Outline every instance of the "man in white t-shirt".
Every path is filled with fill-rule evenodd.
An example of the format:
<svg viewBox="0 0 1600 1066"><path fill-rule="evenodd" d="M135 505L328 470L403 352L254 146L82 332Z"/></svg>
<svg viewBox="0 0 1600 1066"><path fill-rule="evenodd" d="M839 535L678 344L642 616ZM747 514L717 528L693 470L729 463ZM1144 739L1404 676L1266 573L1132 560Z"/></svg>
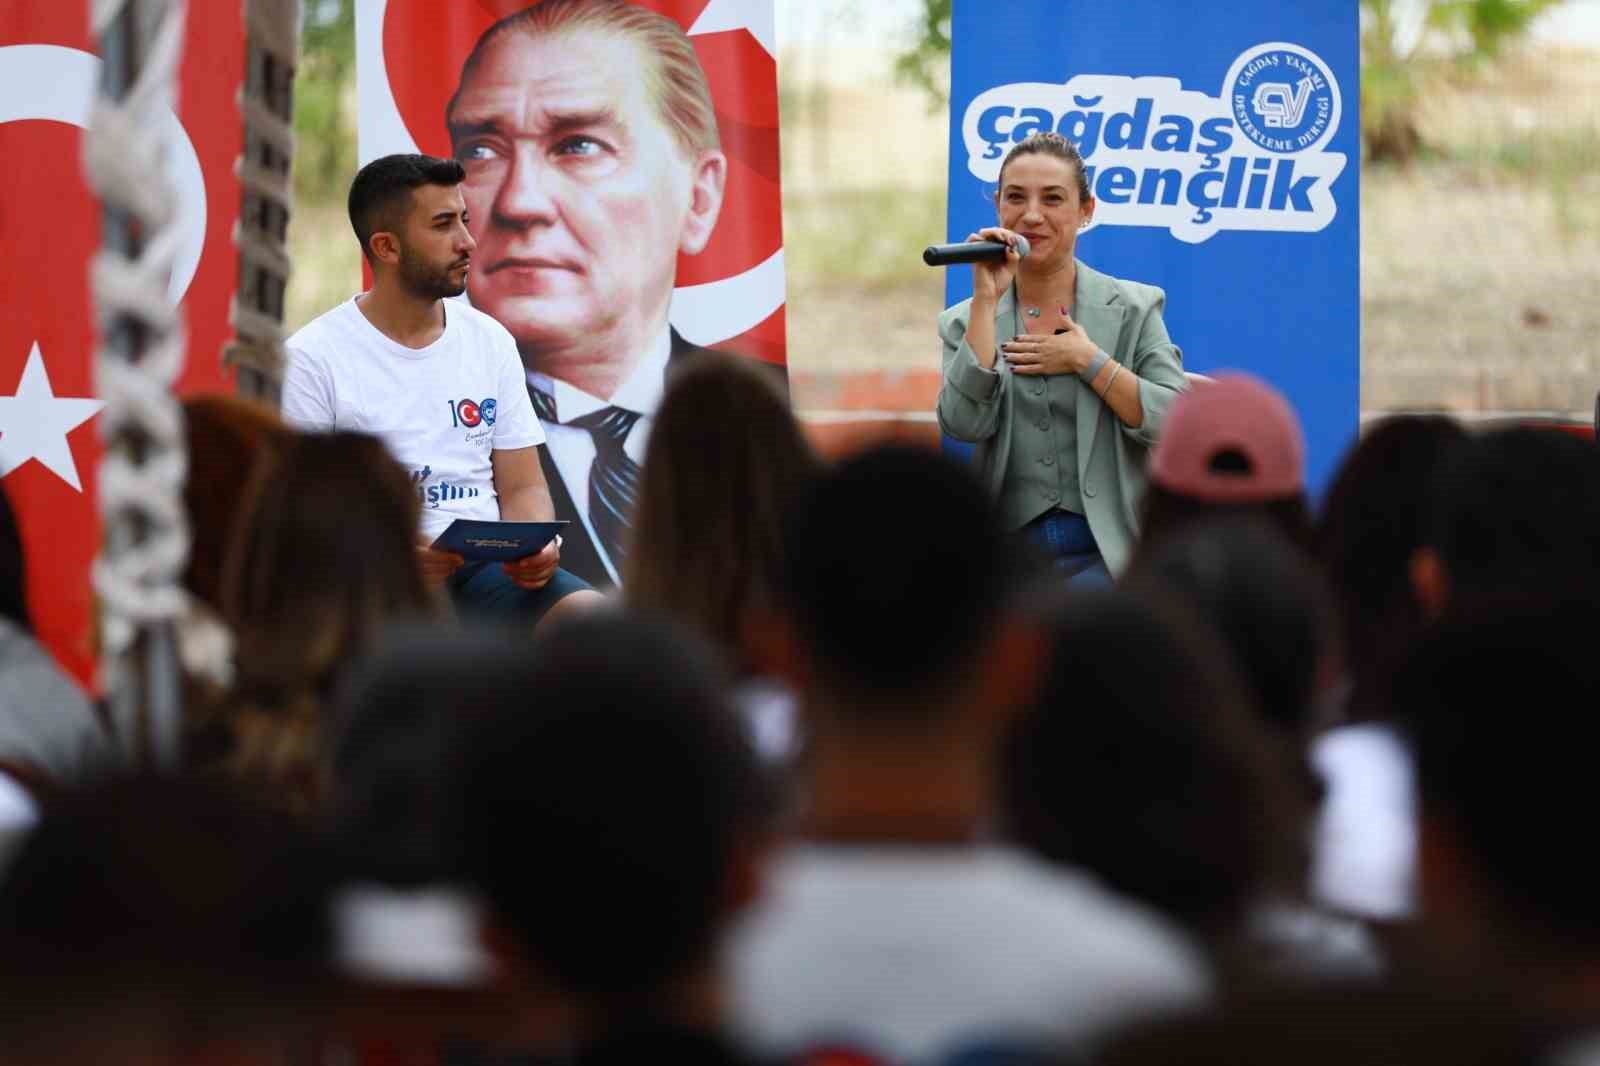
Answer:
<svg viewBox="0 0 1600 1066"><path fill-rule="evenodd" d="M285 419L304 430L357 430L378 436L410 473L423 509L417 549L423 573L433 583L443 582L463 612L540 619L600 598L584 582L560 568L559 541L532 556L510 563L473 562L429 546L456 518L547 522L555 517L537 450L546 439L529 399L515 342L498 322L454 298L464 293L474 247L460 185L465 173L458 162L417 155L392 155L370 162L354 179L348 201L351 221L373 274L372 289L320 316L290 337L282 405Z"/></svg>
<svg viewBox="0 0 1600 1066"><path fill-rule="evenodd" d="M1046 649L1036 626L1016 608L1016 555L984 489L966 469L943 457L908 449L883 449L848 461L826 476L796 512L782 586L788 617L770 641L802 696L809 736L799 791L808 802L800 828L804 841L779 854L769 892L728 946L735 1031L761 1056L784 1061L821 1061L829 1051L891 1062L943 1062L967 1054L1082 1048L1109 1028L1153 1012L1192 1004L1207 994L1208 976L1182 938L1159 919L1074 871L1046 864L988 836L996 747L1014 710L1031 696Z"/></svg>

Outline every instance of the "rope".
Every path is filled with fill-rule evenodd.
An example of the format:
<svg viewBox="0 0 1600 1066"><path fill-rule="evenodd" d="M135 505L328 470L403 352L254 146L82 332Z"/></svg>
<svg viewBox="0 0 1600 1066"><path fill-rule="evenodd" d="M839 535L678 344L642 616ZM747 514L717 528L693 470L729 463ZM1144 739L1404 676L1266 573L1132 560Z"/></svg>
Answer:
<svg viewBox="0 0 1600 1066"><path fill-rule="evenodd" d="M223 351L224 362L239 369L240 392L276 398L281 386L285 359L282 322L290 265L286 244L288 222L292 207L291 167L295 143L292 125L292 82L298 58L301 0L245 0L245 18L248 29L247 70L238 101L244 123L244 151L234 168L243 190L243 209L232 233L241 258L240 279L229 315L236 337Z"/></svg>
<svg viewBox="0 0 1600 1066"><path fill-rule="evenodd" d="M160 121L173 105L186 11L185 0L94 0L91 6L92 32L103 41L133 19L125 65L133 74L120 99L98 93L84 140L84 163L89 183L118 224L106 229L135 237L129 250L109 240L92 261L91 278L97 321L96 382L104 406L99 427L107 443L99 473L99 503L106 536L91 573L101 605L101 682L114 703L144 718L130 722L125 711L116 723L130 746L143 729L148 751L161 764L176 759L177 679L155 654L139 660L140 636L168 626L193 630L189 598L178 583L190 546L182 490L187 470L181 407L170 391L184 363L186 336L182 316L170 301L169 284L181 243L176 192L166 170ZM211 646L188 657L200 672L226 676L231 661Z"/></svg>

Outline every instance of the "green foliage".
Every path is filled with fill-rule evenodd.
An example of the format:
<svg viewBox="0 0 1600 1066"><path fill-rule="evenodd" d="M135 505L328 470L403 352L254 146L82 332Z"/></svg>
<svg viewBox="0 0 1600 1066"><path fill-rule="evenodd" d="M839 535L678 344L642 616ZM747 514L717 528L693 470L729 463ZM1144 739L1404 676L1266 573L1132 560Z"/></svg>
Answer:
<svg viewBox="0 0 1600 1066"><path fill-rule="evenodd" d="M1401 46L1399 21L1393 0L1361 0L1363 18L1361 91L1363 140L1369 160L1406 162L1423 147L1415 120L1422 60L1415 54L1420 35L1407 47ZM1536 18L1566 0L1424 0L1423 27L1446 36L1445 60L1474 66L1498 59L1506 45L1526 34ZM1468 42L1464 50L1453 43L1461 38Z"/></svg>
<svg viewBox="0 0 1600 1066"><path fill-rule="evenodd" d="M1472 43L1469 57L1475 59L1491 59L1497 57L1506 43L1525 34L1535 19L1565 0L1434 0L1429 13L1430 24L1438 28L1464 30Z"/></svg>
<svg viewBox="0 0 1600 1066"><path fill-rule="evenodd" d="M944 107L948 101L947 81L949 56L951 49L951 23L953 0L924 0L924 7L913 44L897 57L894 68L896 76L900 81L922 89L929 95L930 107L937 109Z"/></svg>
<svg viewBox="0 0 1600 1066"><path fill-rule="evenodd" d="M297 135L295 182L297 198L309 204L340 200L355 169L356 151L354 84L355 71L354 0L309 0L302 35L302 55L296 78L294 127Z"/></svg>

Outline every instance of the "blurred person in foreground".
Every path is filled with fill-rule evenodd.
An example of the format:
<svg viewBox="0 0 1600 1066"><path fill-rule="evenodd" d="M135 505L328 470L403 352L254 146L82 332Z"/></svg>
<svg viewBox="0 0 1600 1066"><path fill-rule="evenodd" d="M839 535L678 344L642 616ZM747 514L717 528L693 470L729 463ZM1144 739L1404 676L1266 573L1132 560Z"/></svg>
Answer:
<svg viewBox="0 0 1600 1066"><path fill-rule="evenodd" d="M452 769L462 736L484 718L512 718L529 710L528 635L515 629L418 625L392 627L344 683L327 731L327 792L324 825L348 875L334 914L341 934L339 964L353 991L348 1032L358 1047L401 1049L423 1061L433 1054L452 1064L500 1062L498 1049L513 1054L560 1046L570 1038L572 1010L562 997L522 966L499 966L482 934L482 904L468 888L446 827L455 798ZM512 850L534 844L519 838Z"/></svg>
<svg viewBox="0 0 1600 1066"><path fill-rule="evenodd" d="M766 673L756 639L760 621L777 609L781 574L788 551L783 528L785 517L822 468L772 373L745 359L709 352L675 364L651 433L625 573L624 598L630 607L675 619L718 646L742 683L737 692L763 756L783 760L795 749L794 696Z"/></svg>
<svg viewBox="0 0 1600 1066"><path fill-rule="evenodd" d="M1310 512L1305 490L1304 444L1299 422L1290 404L1276 389L1250 374L1228 371L1209 381L1201 381L1174 402L1164 433L1152 450L1149 469L1150 488L1143 498L1140 552L1151 551L1165 538L1199 520L1232 516L1259 517L1276 527L1293 546L1309 551L1311 540Z"/></svg>
<svg viewBox="0 0 1600 1066"><path fill-rule="evenodd" d="M1328 652L1325 593L1306 559L1261 521L1233 518L1198 523L1143 555L1122 586L1145 602L1068 613L1077 623L1059 635L1055 682L1013 750L1032 769L1030 790L1047 801L1045 828L1068 857L1093 845L1110 855L1143 858L1144 892L1134 891L1108 869L1112 884L1189 920L1245 979L1371 977L1380 963L1375 947L1361 925L1312 907L1307 890L1307 837L1322 792L1307 760L1312 706ZM1102 665L1117 642L1139 631L1141 610L1151 612L1143 676L1125 682ZM1187 889L1191 882L1231 887L1232 906L1205 914L1206 892ZM1120 743L1127 759L1098 759L1086 737ZM1088 810L1121 812L1119 817L1085 817ZM1084 798L1099 793L1102 805L1086 809ZM1218 673L1231 685L1216 689Z"/></svg>
<svg viewBox="0 0 1600 1066"><path fill-rule="evenodd" d="M1337 605L1341 670L1324 715L1332 726L1315 739L1310 756L1327 789L1316 832L1312 886L1316 898L1327 906L1370 920L1391 924L1408 918L1414 910L1415 806L1411 758L1400 728L1384 716L1388 678L1426 630L1427 616L1411 582L1411 562L1428 538L1433 487L1441 466L1469 440L1460 425L1445 416L1395 416L1371 425L1339 465L1316 523L1316 552Z"/></svg>
<svg viewBox="0 0 1600 1066"><path fill-rule="evenodd" d="M326 978L333 937L326 913L334 872L323 850L296 826L217 781L136 777L65 793L45 805L41 821L0 875L0 1042L8 1064L146 1063L167 1066L283 1063L308 1050L327 1015L332 988Z"/></svg>
<svg viewBox="0 0 1600 1066"><path fill-rule="evenodd" d="M1402 668L1391 696L1413 730L1420 801L1419 917L1439 965L1504 981L1510 1004L1526 1008L1543 1021L1554 1043L1588 1045L1579 1062L1600 1060L1600 876L1585 849L1592 830L1594 752L1600 747L1600 670L1594 652L1597 587L1591 582L1561 589L1506 591L1452 607Z"/></svg>
<svg viewBox="0 0 1600 1066"><path fill-rule="evenodd" d="M1593 588L1600 565L1600 451L1595 444L1561 432L1521 427L1493 431L1471 437L1440 465L1432 487L1426 533L1409 566L1413 591L1425 614L1432 617L1466 601L1511 591L1544 588Z"/></svg>
<svg viewBox="0 0 1600 1066"><path fill-rule="evenodd" d="M1333 666L1334 639L1329 590L1307 556L1261 517L1233 516L1201 520L1154 544L1127 576L1127 585L1150 597L1175 597L1194 611L1219 637L1245 685L1251 690L1253 709L1281 747L1301 758L1316 728L1318 704Z"/></svg>
<svg viewBox="0 0 1600 1066"><path fill-rule="evenodd" d="M805 795L801 836L776 863L770 898L742 925L731 945L735 1022L742 1038L772 1057L821 1056L833 1049L896 1061L936 1061L971 1050L1022 1049L1063 1039L1083 1042L1109 1024L1202 997L1209 983L1196 956L1165 923L1073 872L1057 869L985 836L993 816L995 749L1015 713L1033 694L1046 648L1037 627L1020 607L1013 545L984 488L966 468L934 453L884 447L843 462L802 499L790 523L782 642L810 732L811 747L799 774ZM905 518L926 508L937 500L937 515L907 533Z"/></svg>
<svg viewBox="0 0 1600 1066"><path fill-rule="evenodd" d="M418 503L407 476L377 438L348 432L298 435L257 468L225 567L222 592L223 613L236 638L233 685L222 697L186 707L184 753L189 764L255 783L291 809L308 813L317 806L322 789L321 756L327 710L342 672L369 647L381 627L392 621L436 617L441 606L424 582L412 542Z"/></svg>
<svg viewBox="0 0 1600 1066"><path fill-rule="evenodd" d="M299 428L316 431L357 430L377 435L406 470L421 505L420 521L407 530L429 583L445 587L459 610L521 620L530 625L599 599L586 583L561 568L559 538L534 554L512 562L474 561L430 546L456 520L550 521L556 517L537 452L545 438L525 388L514 340L498 322L456 298L465 291L476 243L467 228L468 210L461 191L465 173L459 162L418 155L390 155L370 162L354 177L349 194L349 218L373 277L373 287L320 316L290 337L283 391L284 418Z"/></svg>
<svg viewBox="0 0 1600 1066"><path fill-rule="evenodd" d="M37 641L27 603L23 544L15 513L4 492L0 490L0 832L25 827L35 819L38 793L83 780L114 763L113 743L86 696L60 668L45 647Z"/></svg>
<svg viewBox="0 0 1600 1066"><path fill-rule="evenodd" d="M709 84L690 38L672 17L625 0L544 0L504 16L483 33L466 60L445 116L454 156L466 170L463 191L482 266L466 278L472 302L514 337L547 445L538 453L560 515L575 518L565 549L569 567L600 588L623 579L639 469L671 363L699 350L669 322L679 258L705 252L720 216L729 173ZM701 413L709 421L735 413L716 407Z"/></svg>
<svg viewBox="0 0 1600 1066"><path fill-rule="evenodd" d="M512 979L523 981L537 1001L557 1000L570 1015L564 1041L573 1064L736 1063L744 1060L723 1036L726 986L717 948L721 933L757 892L770 812L755 758L727 697L726 681L710 650L684 634L618 613L603 612L575 620L537 641L531 653L506 658L484 678L500 696L470 719L459 746L444 824L452 866L489 907L485 941Z"/></svg>
<svg viewBox="0 0 1600 1066"><path fill-rule="evenodd" d="M1095 208L1084 160L1072 142L1053 132L1033 134L1013 147L1002 163L995 199L997 225L969 235L968 241L1000 241L1010 246L1007 257L973 264L973 297L940 315L944 375L936 410L945 434L978 444L975 457L1008 528L1023 531L1065 576L1101 583L1122 571L1134 548L1148 451L1162 432L1168 409L1187 386L1179 352L1164 324L1165 293L1156 287L1105 275L1074 257L1078 233L1092 221ZM1031 246L1026 258L1016 251L1019 236Z"/></svg>

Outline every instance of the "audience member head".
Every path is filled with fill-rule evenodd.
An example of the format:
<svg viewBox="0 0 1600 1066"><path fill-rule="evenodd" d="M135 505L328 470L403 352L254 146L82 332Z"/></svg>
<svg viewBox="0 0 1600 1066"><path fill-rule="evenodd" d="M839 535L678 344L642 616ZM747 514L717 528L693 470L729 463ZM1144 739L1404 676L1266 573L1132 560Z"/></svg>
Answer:
<svg viewBox="0 0 1600 1066"><path fill-rule="evenodd" d="M783 519L818 472L818 465L772 368L721 353L705 353L673 367L662 404L653 421L633 527L624 586L629 605L676 619L719 645L737 667L750 668L747 640L752 619L774 609L785 555Z"/></svg>
<svg viewBox="0 0 1600 1066"><path fill-rule="evenodd" d="M1596 609L1592 587L1479 599L1452 608L1419 644L1394 685L1394 709L1412 722L1421 807L1420 910L1441 949L1524 966L1531 960L1585 962L1592 967L1600 957L1600 877L1585 860L1583 848L1592 827L1594 752L1600 748L1600 672L1594 649Z"/></svg>
<svg viewBox="0 0 1600 1066"><path fill-rule="evenodd" d="M1260 516L1278 526L1292 544L1305 549L1310 545L1310 520L1305 491L1304 444L1299 422L1289 402L1273 387L1247 373L1221 373L1214 381L1198 381L1174 402L1149 461L1149 484L1142 507L1141 549L1157 544L1174 531L1202 518L1241 514Z"/></svg>
<svg viewBox="0 0 1600 1066"><path fill-rule="evenodd" d="M256 471L226 569L223 599L226 617L237 635L234 690L223 707L191 715L187 749L196 765L209 764L276 783L293 802L308 802L317 789L316 747L322 712L342 669L364 651L384 623L431 613L434 606L418 569L413 542L418 503L409 478L376 438L351 432L297 436Z"/></svg>
<svg viewBox="0 0 1600 1066"><path fill-rule="evenodd" d="M841 731L865 735L926 737L962 716L952 713L1021 697L1020 691L997 691L996 684L1012 685L1021 667L1032 678L1037 640L1017 613L1018 554L994 511L989 495L967 467L932 451L888 445L851 457L823 476L800 501L787 524L789 552L783 575L784 606L794 643L793 670L820 727L823 719Z"/></svg>
<svg viewBox="0 0 1600 1066"><path fill-rule="evenodd" d="M766 807L756 764L711 651L682 633L634 617L598 611L561 627L468 684L486 693L484 706L467 726L457 762L446 835L463 878L491 904L500 943L602 1025L650 1010L671 1012L679 992L713 974L716 943L725 924L753 892L758 837L765 833Z"/></svg>
<svg viewBox="0 0 1600 1066"><path fill-rule="evenodd" d="M1310 736L1318 684L1328 657L1331 633L1326 589L1307 558L1270 525L1257 518L1232 517L1197 523L1154 546L1127 576L1126 586L1154 597L1175 596L1210 624L1229 652L1241 678L1253 691L1255 707L1277 735L1297 751Z"/></svg>
<svg viewBox="0 0 1600 1066"><path fill-rule="evenodd" d="M34 630L26 599L26 564L20 531L15 512L5 492L0 488L0 618L10 622L30 635Z"/></svg>
<svg viewBox="0 0 1600 1066"><path fill-rule="evenodd" d="M1247 691L1234 674L1227 655L1196 617L1177 606L1107 591L1075 593L1048 625L1049 666L1033 709L1017 721L1003 749L1001 774L1004 823L1020 842L1051 860L1090 871L1115 890L1144 902L1209 939L1235 934L1252 905L1296 887L1300 856L1295 842L1306 804L1293 780L1288 757L1257 722Z"/></svg>
<svg viewBox="0 0 1600 1066"><path fill-rule="evenodd" d="M8 1007L0 1016L0 1040L8 1062L182 1062L203 1047L215 1054L301 1030L326 998L326 966L332 939L326 907L333 881L331 868L319 848L294 827L217 782L141 778L106 783L55 799L5 868L0 887L0 988Z"/></svg>
<svg viewBox="0 0 1600 1066"><path fill-rule="evenodd" d="M331 718L326 754L328 766L328 815L334 834L358 877L403 887L450 881L440 834L447 801L447 775L460 733L471 721L497 707L512 715L530 699L519 664L530 648L526 633L474 627L442 630L431 625L392 628L370 656L349 673Z"/></svg>
<svg viewBox="0 0 1600 1066"><path fill-rule="evenodd" d="M1443 461L1467 439L1464 429L1445 416L1396 416L1371 426L1342 462L1325 499L1316 534L1317 552L1338 605L1343 663L1352 688L1349 709L1360 718L1375 710L1374 698L1397 654L1404 654L1420 633L1426 621L1412 589L1410 560L1425 542L1431 486Z"/></svg>
<svg viewBox="0 0 1600 1066"><path fill-rule="evenodd" d="M188 397L183 401L188 470L184 486L184 503L190 526L191 540L189 556L182 580L185 588L206 607L221 612L224 564L231 538L238 528L253 470L274 450L283 447L293 435L275 410L257 401L225 394L208 394Z"/></svg>
<svg viewBox="0 0 1600 1066"><path fill-rule="evenodd" d="M1425 611L1436 615L1455 601L1533 587L1589 587L1593 592L1600 567L1600 452L1594 444L1560 432L1515 427L1474 436L1455 449L1440 468L1435 481L1425 546L1416 554L1411 569L1414 590Z"/></svg>

